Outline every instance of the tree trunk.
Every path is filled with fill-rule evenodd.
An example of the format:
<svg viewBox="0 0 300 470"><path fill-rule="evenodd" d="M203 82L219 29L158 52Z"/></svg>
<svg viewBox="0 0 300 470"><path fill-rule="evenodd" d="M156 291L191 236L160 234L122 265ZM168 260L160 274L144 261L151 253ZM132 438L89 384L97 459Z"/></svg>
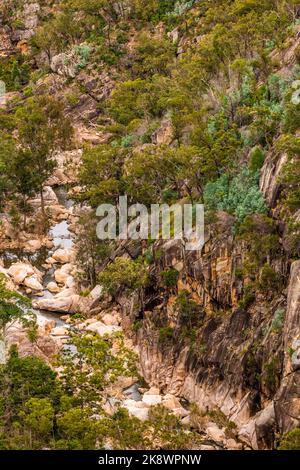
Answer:
<svg viewBox="0 0 300 470"><path fill-rule="evenodd" d="M23 223L23 230L26 231L26 223L27 219L26 212L26 196L24 196L23 204L24 206Z"/></svg>
<svg viewBox="0 0 300 470"><path fill-rule="evenodd" d="M43 186L41 186L40 191L41 207L42 214L44 217L45 213L44 197L43 194Z"/></svg>

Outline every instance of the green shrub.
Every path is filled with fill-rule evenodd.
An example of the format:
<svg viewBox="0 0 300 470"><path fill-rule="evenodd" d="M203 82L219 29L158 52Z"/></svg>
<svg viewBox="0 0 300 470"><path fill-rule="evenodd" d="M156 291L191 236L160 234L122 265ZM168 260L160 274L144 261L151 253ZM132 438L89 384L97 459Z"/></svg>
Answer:
<svg viewBox="0 0 300 470"><path fill-rule="evenodd" d="M261 148L259 147L255 147L252 151L250 157L249 168L251 172L256 172L261 169L264 163L265 158L265 154Z"/></svg>
<svg viewBox="0 0 300 470"><path fill-rule="evenodd" d="M239 307L245 310L248 310L253 303L254 303L255 299L256 298L254 293L252 292L246 292L244 296L239 302Z"/></svg>
<svg viewBox="0 0 300 470"><path fill-rule="evenodd" d="M244 276L244 269L240 267L237 267L235 270L235 277L240 280L242 280Z"/></svg>
<svg viewBox="0 0 300 470"><path fill-rule="evenodd" d="M285 316L285 310L281 309L277 309L274 315L273 321L272 319L271 330L272 332L279 333L282 329L284 324Z"/></svg>
<svg viewBox="0 0 300 470"><path fill-rule="evenodd" d="M174 335L174 331L173 328L169 327L161 327L159 331L159 343L162 345L169 343L172 339L173 340Z"/></svg>
<svg viewBox="0 0 300 470"><path fill-rule="evenodd" d="M194 350L199 356L200 354L200 356L206 353L207 349L207 345L205 343L201 342L201 343L197 345L197 349L195 345Z"/></svg>
<svg viewBox="0 0 300 470"><path fill-rule="evenodd" d="M186 291L181 291L178 295L174 305L176 311L178 312L180 323L191 327L199 318L200 310L200 306L191 298L191 294Z"/></svg>
<svg viewBox="0 0 300 470"><path fill-rule="evenodd" d="M78 61L77 67L78 69L82 69L83 68L88 64L91 52L91 48L89 45L85 44L80 44L76 46L75 47L75 52L78 58L79 63Z"/></svg>
<svg viewBox="0 0 300 470"><path fill-rule="evenodd" d="M33 88L30 86L28 86L23 89L23 93L26 98L28 98L33 95Z"/></svg>
<svg viewBox="0 0 300 470"><path fill-rule="evenodd" d="M221 428L225 428L226 432L229 433L233 431L237 428L237 426L234 422L229 420L225 414L219 409L215 409L210 411L206 414Z"/></svg>
<svg viewBox="0 0 300 470"><path fill-rule="evenodd" d="M167 287L174 287L176 286L178 281L179 275L178 271L173 268L171 268L163 271L161 274L163 281L164 285Z"/></svg>
<svg viewBox="0 0 300 470"><path fill-rule="evenodd" d="M186 432L182 425L179 418L172 412L162 405L157 405L150 408L149 413L148 424L153 431L152 432L153 439L160 443L160 448L168 450L185 450L199 448L201 440L198 434L191 432Z"/></svg>
<svg viewBox="0 0 300 470"><path fill-rule="evenodd" d="M135 16L139 19L141 19L148 22L149 21L156 23L165 19L166 19L167 15L172 12L177 1L178 0L149 0L145 1L141 0L135 0Z"/></svg>
<svg viewBox="0 0 300 470"><path fill-rule="evenodd" d="M68 105L69 105L72 107L76 107L80 102L80 96L81 96L79 91L72 91L70 92L65 94L65 97L67 101Z"/></svg>
<svg viewBox="0 0 300 470"><path fill-rule="evenodd" d="M137 320L133 323L132 327L132 331L137 332L141 327L142 329L143 322L142 320Z"/></svg>
<svg viewBox="0 0 300 470"><path fill-rule="evenodd" d="M116 41L120 44L126 44L128 41L128 34L125 33L127 32L121 31L117 34Z"/></svg>
<svg viewBox="0 0 300 470"><path fill-rule="evenodd" d="M134 137L130 135L128 135L124 136L121 140L121 145L123 148L127 148L133 145L131 144L133 143Z"/></svg>
<svg viewBox="0 0 300 470"><path fill-rule="evenodd" d="M1 60L0 75L0 80L4 82L6 86L7 91L17 91L29 82L30 71L30 67L28 63L26 63L22 57L14 57L14 56L4 60Z"/></svg>
<svg viewBox="0 0 300 470"><path fill-rule="evenodd" d="M132 65L133 72L138 76L145 76L152 75L155 73L163 75L168 74L168 68L167 66L172 60L175 55L175 47L169 39L161 38L142 32L137 38L137 44L135 50L135 55L134 62Z"/></svg>
<svg viewBox="0 0 300 470"><path fill-rule="evenodd" d="M287 153L288 159L287 163L284 165L281 176L280 181L283 186L281 197L282 204L287 208L290 214L294 214L300 209L300 190L299 186L300 168L300 136L283 135L278 141L276 145L278 151Z"/></svg>
<svg viewBox="0 0 300 470"><path fill-rule="evenodd" d="M175 4L173 12L170 12L169 15L180 16L183 14L194 5L196 0L187 0L189 1L181 0L177 0Z"/></svg>
<svg viewBox="0 0 300 470"><path fill-rule="evenodd" d="M232 178L227 174L222 175L219 179L206 185L204 192L204 202L208 210L221 210L233 215L237 218L238 223L242 223L248 215L258 213L265 213L267 210L263 196L259 190L258 181L259 183L259 174L256 172L252 172L245 167L240 174Z"/></svg>
<svg viewBox="0 0 300 470"><path fill-rule="evenodd" d="M147 264L149 265L153 263L154 259L154 257L153 252L151 248L147 249L144 253L144 258Z"/></svg>
<svg viewBox="0 0 300 470"><path fill-rule="evenodd" d="M267 261L269 257L274 257L277 253L280 247L279 238L275 221L266 215L262 214L254 214L254 215L246 217L243 222L238 228L238 236L248 244L248 254L249 258L248 261L256 269L263 265Z"/></svg>
<svg viewBox="0 0 300 470"><path fill-rule="evenodd" d="M264 373L263 378L266 385L274 394L279 386L280 382L280 378L281 366L280 361L278 357L273 357L264 367Z"/></svg>
<svg viewBox="0 0 300 470"><path fill-rule="evenodd" d="M290 253L290 255L296 259L300 257L300 224L299 222L295 222L295 219L291 217L288 221L285 233L284 234L284 242L285 250Z"/></svg>
<svg viewBox="0 0 300 470"><path fill-rule="evenodd" d="M124 125L128 125L132 120L143 117L144 113L139 103L141 99L141 95L146 92L147 85L144 80L138 79L137 80L124 82L119 84L113 92L109 101L108 105L109 111L112 117L119 123Z"/></svg>
<svg viewBox="0 0 300 470"><path fill-rule="evenodd" d="M134 261L119 257L117 258L102 271L99 276L99 280L106 292L114 296L119 291L123 289L134 290L145 286L148 281L148 275L146 266L139 260Z"/></svg>
<svg viewBox="0 0 300 470"><path fill-rule="evenodd" d="M280 286L281 278L281 277L270 265L266 264L265 264L262 269L260 275L260 279L259 283L260 287L260 290L264 292L273 291L273 292L278 290Z"/></svg>

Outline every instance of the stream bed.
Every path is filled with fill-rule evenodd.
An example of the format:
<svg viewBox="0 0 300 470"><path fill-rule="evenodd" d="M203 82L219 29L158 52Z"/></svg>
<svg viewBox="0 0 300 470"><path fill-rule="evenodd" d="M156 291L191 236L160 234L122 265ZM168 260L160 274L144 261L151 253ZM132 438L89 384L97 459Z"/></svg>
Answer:
<svg viewBox="0 0 300 470"><path fill-rule="evenodd" d="M29 263L43 273L43 283L44 289L41 296L33 294L29 296L31 300L45 298L52 298L53 294L46 289L47 284L54 280L54 268L52 267L46 271L43 266L47 258L51 257L54 251L60 248L65 249L70 249L73 245L72 235L69 229L69 220L62 220L51 226L49 230L49 235L53 242L53 248L50 249L43 247L33 253L18 249L7 250L0 252L0 258L3 262L4 267L7 269L13 264L17 262L27 262ZM53 312L48 312L36 309L31 309L37 315L37 323L41 325L50 320L55 322L57 326L63 326L69 329L69 325L61 318L63 315ZM71 210L74 204L72 200L68 198L66 188L62 186L53 188L59 203L64 209Z"/></svg>

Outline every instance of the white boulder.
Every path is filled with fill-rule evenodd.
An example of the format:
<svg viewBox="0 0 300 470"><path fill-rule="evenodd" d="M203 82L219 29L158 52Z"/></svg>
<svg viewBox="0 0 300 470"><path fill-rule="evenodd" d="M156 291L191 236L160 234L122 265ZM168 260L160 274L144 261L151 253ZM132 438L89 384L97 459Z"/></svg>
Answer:
<svg viewBox="0 0 300 470"><path fill-rule="evenodd" d="M94 301L98 300L101 296L103 289L103 287L99 285L98 285L90 292L89 297Z"/></svg>
<svg viewBox="0 0 300 470"><path fill-rule="evenodd" d="M222 443L223 442L227 439L226 438L224 430L219 428L215 423L211 422L209 422L205 430L207 434L213 441Z"/></svg>
<svg viewBox="0 0 300 470"><path fill-rule="evenodd" d="M97 333L99 336L103 336L107 334L107 335L111 335L116 332L121 331L121 328L117 326L111 325L106 325L101 322L98 322L91 324L86 327L86 330L89 331Z"/></svg>
<svg viewBox="0 0 300 470"><path fill-rule="evenodd" d="M51 334L52 336L56 336L60 337L62 336L64 337L68 335L68 330L66 328L59 326L61 327L56 327L52 329Z"/></svg>
<svg viewBox="0 0 300 470"><path fill-rule="evenodd" d="M79 297L78 295L68 296L60 296L58 295L50 299L42 299L35 302L34 305L37 308L48 311L63 313L75 313L77 309L75 308L78 304Z"/></svg>
<svg viewBox="0 0 300 470"><path fill-rule="evenodd" d="M43 291L43 286L38 280L36 277L37 276L29 276L31 277L26 277L24 281L24 285L30 289L36 291Z"/></svg>
<svg viewBox="0 0 300 470"><path fill-rule="evenodd" d="M55 280L58 284L66 284L67 281L73 268L73 265L68 263L69 264L64 264L61 268L56 270L54 274Z"/></svg>
<svg viewBox="0 0 300 470"><path fill-rule="evenodd" d="M19 262L18 262L11 265L7 272L12 278L15 283L19 285L23 283L26 277L31 276L35 273L33 267L30 265L25 263Z"/></svg>
<svg viewBox="0 0 300 470"><path fill-rule="evenodd" d="M30 240L26 242L26 244L25 249L34 252L40 250L42 246L42 242L39 240Z"/></svg>
<svg viewBox="0 0 300 470"><path fill-rule="evenodd" d="M127 409L130 415L135 417L142 421L146 421L148 418L149 412L149 408L142 402L137 402L133 400L129 399L123 402L123 406Z"/></svg>
<svg viewBox="0 0 300 470"><path fill-rule="evenodd" d="M63 264L70 263L71 260L73 255L73 251L72 250L64 249L58 249L53 253L52 257L55 261L56 262Z"/></svg>
<svg viewBox="0 0 300 470"><path fill-rule="evenodd" d="M118 326L119 324L119 319L116 317L112 315L107 313L102 318L102 322L106 325L113 325Z"/></svg>
<svg viewBox="0 0 300 470"><path fill-rule="evenodd" d="M162 403L162 397L159 395L147 395L145 394L142 399L143 403L144 403L149 406L155 406Z"/></svg>
<svg viewBox="0 0 300 470"><path fill-rule="evenodd" d="M188 417L189 413L188 411L183 408L178 398L172 394L168 394L163 397L163 401L162 402L163 406L171 411L177 416L181 418Z"/></svg>
<svg viewBox="0 0 300 470"><path fill-rule="evenodd" d="M61 290L60 289L57 284L56 282L49 282L46 287L47 290L52 293L57 293Z"/></svg>

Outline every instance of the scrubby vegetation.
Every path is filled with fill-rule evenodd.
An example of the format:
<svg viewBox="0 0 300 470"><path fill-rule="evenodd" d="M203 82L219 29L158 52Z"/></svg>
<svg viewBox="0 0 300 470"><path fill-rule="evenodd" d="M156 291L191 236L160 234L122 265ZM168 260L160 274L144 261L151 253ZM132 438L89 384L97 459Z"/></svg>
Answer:
<svg viewBox="0 0 300 470"><path fill-rule="evenodd" d="M179 420L166 409L153 408L149 420L143 423L136 418L129 416L127 410L121 408L110 417L103 409L104 390L108 383L113 383L124 373L130 375L134 374L134 356L125 348L121 337L115 339L118 345L118 355L111 355L111 343L107 340L101 340L92 334L72 340L78 349L75 360L68 357L61 357L61 378L47 365L38 358L31 356L24 358L19 357L16 349L12 349L8 360L5 365L0 366L1 413L0 434L0 446L1 450L18 449L39 449L45 446L50 449L67 449L71 450L102 449L106 441L114 444L114 449L144 449L155 448L174 449L191 448L200 440L198 435L191 433L186 433ZM83 367L78 367L79 362Z"/></svg>
<svg viewBox="0 0 300 470"><path fill-rule="evenodd" d="M279 446L279 450L299 450L300 448L300 431L299 429L295 429L284 435L281 441Z"/></svg>
<svg viewBox="0 0 300 470"><path fill-rule="evenodd" d="M0 15L5 34L10 33L7 57L0 55L0 79L5 83L9 98L6 105L0 107L0 211L6 213L16 233L23 233L31 227L43 235L49 227L49 215L45 209L44 190L57 167L57 152L82 149L82 156L76 172L77 184L74 198L79 206L90 209L81 218L76 236L77 256L82 284L87 290L100 283L108 301L137 292L142 303L149 289L155 298L150 305L160 347L188 345L201 359L206 349L206 338L196 337L206 316L218 325L223 313L238 307L245 313L251 313L258 297L263 301L262 317L271 305L275 313L268 332L277 336L283 328L284 311L273 299L285 291L290 262L300 257L300 187L300 100L294 99L300 77L300 47L287 54L299 32L300 9L297 0L118 0L66 0L38 1L37 24L29 34L23 16L24 0L7 0ZM122 375L135 374L134 359L126 348L122 337L114 337L120 355L115 356L109 339L90 334L72 338L77 353L59 358L62 371L59 375L36 357L21 358L13 348L7 362L0 367L0 449L101 449L108 441L117 449L147 448L184 449L197 444L197 436L186 432L178 419L164 409L154 407L147 422L142 423L121 408L110 417L103 407L104 389ZM136 255L122 246L121 255L112 241L100 242L96 236L96 207L102 203L118 205L119 196L128 195L128 202L146 204L205 203L207 239L221 240L224 232L241 250L240 265L231 268L235 275L228 281L230 267L218 283L220 290L227 281L235 295L221 303L216 291L206 312L199 303L208 296L207 288L184 290L193 272L181 274L181 266L162 258L151 240L146 241ZM23 321L34 341L34 324L24 320L24 298L8 291L0 278L0 323L1 335L11 320ZM285 156L276 183L276 202L271 204L260 183L261 170L268 161L274 161L273 171L279 156ZM265 364L262 383L273 397L278 387L278 357ZM295 430L281 439L280 449L299 448L299 432ZM143 327L144 303L131 330L137 335ZM199 269L201 282L218 271L203 264ZM37 197L41 200L40 217L32 219L33 209L32 200ZM255 385L261 380L252 350L249 361L255 370ZM231 426L220 412L211 414L227 429ZM216 248L216 257L224 263L225 254Z"/></svg>
<svg viewBox="0 0 300 470"><path fill-rule="evenodd" d="M147 284L148 276L146 268L141 260L133 261L122 258L116 258L114 262L108 265L106 269L102 271L99 276L99 280L101 284L107 292L113 295L117 293L122 289L133 290L143 287Z"/></svg>

